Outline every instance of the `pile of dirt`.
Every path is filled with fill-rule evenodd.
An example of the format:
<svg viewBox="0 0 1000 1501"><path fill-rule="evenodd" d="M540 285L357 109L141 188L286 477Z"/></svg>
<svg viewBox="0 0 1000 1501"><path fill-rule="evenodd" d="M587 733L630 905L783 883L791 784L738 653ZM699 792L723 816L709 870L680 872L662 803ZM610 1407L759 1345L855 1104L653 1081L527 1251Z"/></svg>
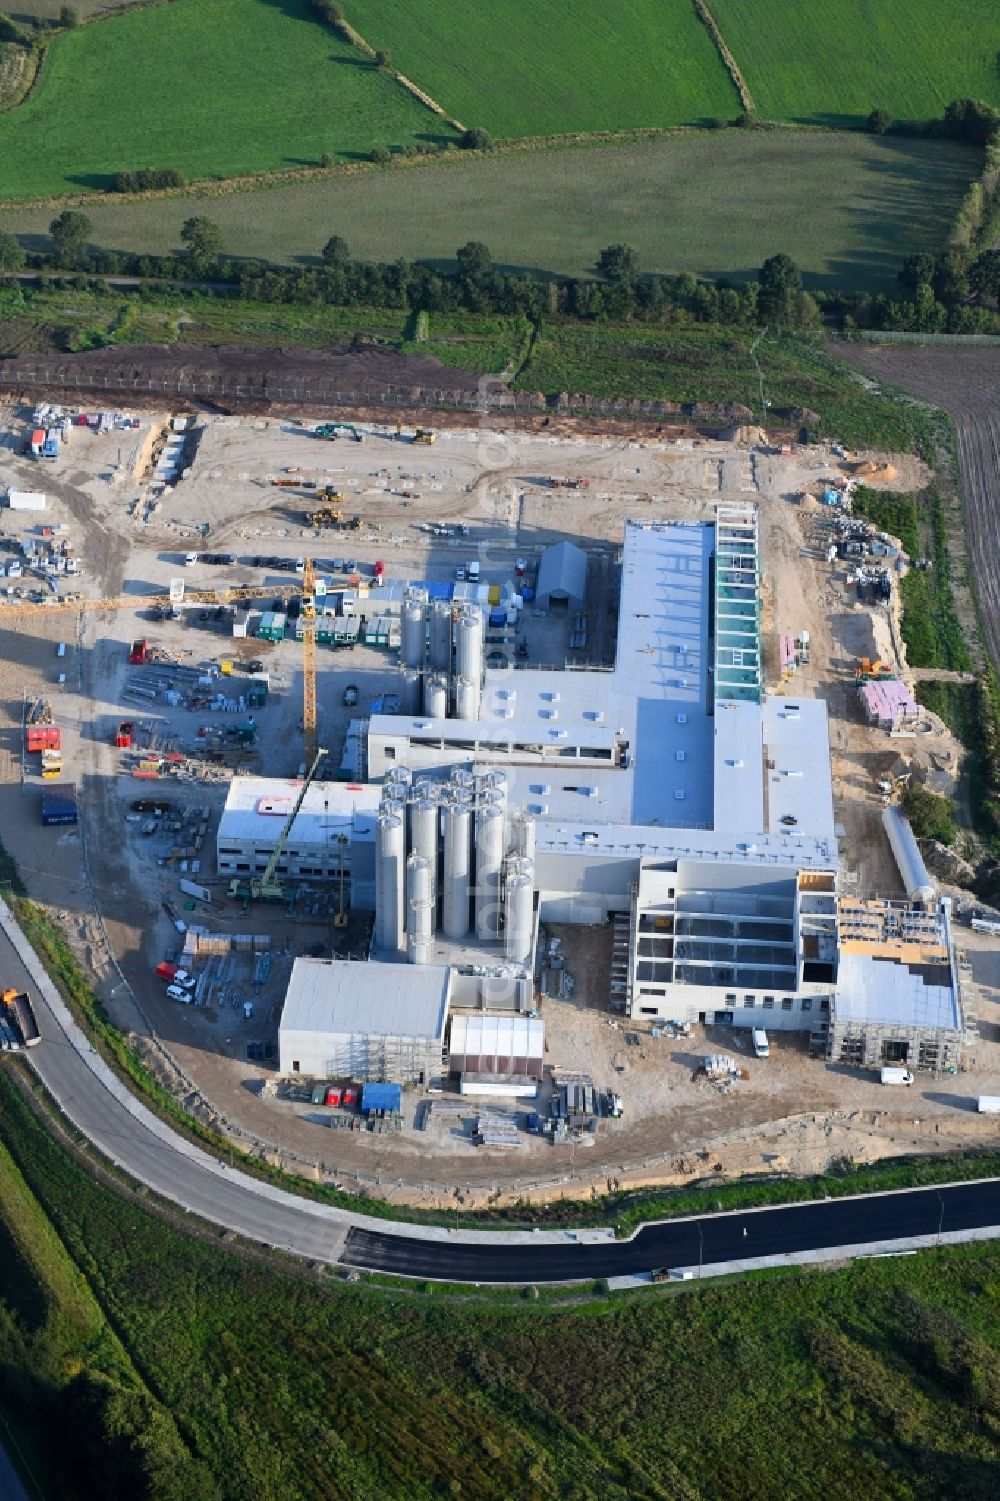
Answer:
<svg viewBox="0 0 1000 1501"><path fill-rule="evenodd" d="M498 383L483 373L448 367L426 355L406 355L383 347L345 347L317 350L181 344L172 346L142 345L115 346L76 354L25 354L0 362L0 379L6 385L74 386L140 394L152 390L234 400L329 401L367 397L379 400L392 391L416 401L427 395L446 400L450 392L466 394Z"/></svg>

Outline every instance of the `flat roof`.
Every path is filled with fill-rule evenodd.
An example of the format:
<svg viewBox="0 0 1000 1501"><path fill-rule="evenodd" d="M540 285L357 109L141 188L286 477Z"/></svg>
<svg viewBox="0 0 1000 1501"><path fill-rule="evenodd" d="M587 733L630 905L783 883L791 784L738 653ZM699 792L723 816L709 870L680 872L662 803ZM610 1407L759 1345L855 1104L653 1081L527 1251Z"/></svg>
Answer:
<svg viewBox="0 0 1000 1501"><path fill-rule="evenodd" d="M430 1037L443 1039L450 991L450 969L445 966L421 966L299 958L293 964L280 1024L281 1032L310 1032L326 1034L358 1034L421 1039Z"/></svg>
<svg viewBox="0 0 1000 1501"><path fill-rule="evenodd" d="M957 1030L961 1024L957 995L952 985L927 984L919 967L888 959L842 951L840 958L835 1006L837 1020L911 1027L923 1027Z"/></svg>
<svg viewBox="0 0 1000 1501"><path fill-rule="evenodd" d="M380 785L332 781L313 783L309 788L289 835L289 844L294 848L309 845L321 846L338 833L348 833L353 838L374 837L375 820L381 794ZM243 776L232 779L220 821L217 839L268 846L275 843L302 787L302 780Z"/></svg>
<svg viewBox="0 0 1000 1501"><path fill-rule="evenodd" d="M767 763L766 800L768 833L792 831L798 834L830 839L835 837L832 776L826 703L823 699L768 695L762 705L764 750Z"/></svg>

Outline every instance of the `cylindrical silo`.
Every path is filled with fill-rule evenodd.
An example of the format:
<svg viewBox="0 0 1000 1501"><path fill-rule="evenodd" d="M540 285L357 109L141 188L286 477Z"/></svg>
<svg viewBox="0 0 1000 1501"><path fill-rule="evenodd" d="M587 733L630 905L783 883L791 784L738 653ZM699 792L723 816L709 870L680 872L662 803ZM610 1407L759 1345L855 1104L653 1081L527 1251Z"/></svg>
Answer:
<svg viewBox="0 0 1000 1501"><path fill-rule="evenodd" d="M883 810L883 821L894 856L907 894L912 900L922 903L932 903L936 897L936 887L927 870L908 819L896 805L890 805Z"/></svg>
<svg viewBox="0 0 1000 1501"><path fill-rule="evenodd" d="M514 815L512 822L512 852L533 861L535 853L535 840L536 830L534 817L523 809L519 809Z"/></svg>
<svg viewBox="0 0 1000 1501"><path fill-rule="evenodd" d="M418 668L403 664L400 669L399 676L399 689L400 713L410 716L420 714L422 694L422 674Z"/></svg>
<svg viewBox="0 0 1000 1501"><path fill-rule="evenodd" d="M431 897L435 899L437 888L438 841L438 804L428 796L412 802L410 806L410 842L411 854L427 860L431 873Z"/></svg>
<svg viewBox="0 0 1000 1501"><path fill-rule="evenodd" d="M479 718L481 702L481 690L479 681L464 677L459 677L456 682L455 712L457 719L475 721Z"/></svg>
<svg viewBox="0 0 1000 1501"><path fill-rule="evenodd" d="M407 912L406 919L407 954L410 963L425 964L430 962L433 944L433 869L430 861L419 855L413 854L406 863Z"/></svg>
<svg viewBox="0 0 1000 1501"><path fill-rule="evenodd" d="M442 719L447 717L448 699L448 677L442 673L427 673L424 678L424 712L429 718Z"/></svg>
<svg viewBox="0 0 1000 1501"><path fill-rule="evenodd" d="M470 805L463 801L454 801L443 806L444 848L442 870L442 929L446 937L453 940L461 940L468 935L470 923L471 847L472 815Z"/></svg>
<svg viewBox="0 0 1000 1501"><path fill-rule="evenodd" d="M476 856L475 893L476 897L476 934L481 939L497 938L499 930L500 906L500 878L503 855L504 833L504 818L502 810L494 804L479 807L475 820Z"/></svg>
<svg viewBox="0 0 1000 1501"><path fill-rule="evenodd" d="M533 929L533 903L534 885L532 873L522 868L518 873L509 875L506 886L504 940L506 960L524 965L530 958ZM523 866L530 862L518 862Z"/></svg>
<svg viewBox="0 0 1000 1501"><path fill-rule="evenodd" d="M405 946L404 866L405 858L405 843L403 819L393 814L381 811L377 823L376 856L376 914L375 935L376 947L385 954L403 953Z"/></svg>
<svg viewBox="0 0 1000 1501"><path fill-rule="evenodd" d="M455 626L456 648L456 673L461 678L467 678L479 685L483 677L483 651L484 637L482 612L477 608L464 608L459 615Z"/></svg>
<svg viewBox="0 0 1000 1501"><path fill-rule="evenodd" d="M425 640L426 612L426 601L419 593L411 592L404 598L401 611L401 635L400 660L406 666L420 668L423 664Z"/></svg>
<svg viewBox="0 0 1000 1501"><path fill-rule="evenodd" d="M430 607L429 630L429 648L430 664L433 669L446 673L450 670L452 653L452 612L449 604L442 600L434 600Z"/></svg>

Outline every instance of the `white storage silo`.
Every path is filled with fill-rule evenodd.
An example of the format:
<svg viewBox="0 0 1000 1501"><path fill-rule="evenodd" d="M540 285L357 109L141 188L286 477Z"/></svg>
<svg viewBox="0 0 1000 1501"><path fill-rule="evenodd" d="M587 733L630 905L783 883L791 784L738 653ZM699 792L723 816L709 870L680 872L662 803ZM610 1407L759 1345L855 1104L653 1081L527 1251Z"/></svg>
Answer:
<svg viewBox="0 0 1000 1501"><path fill-rule="evenodd" d="M433 875L431 862L420 855L410 855L406 865L407 910L406 923L406 944L408 961L413 964L427 964L431 961L433 945Z"/></svg>
<svg viewBox="0 0 1000 1501"><path fill-rule="evenodd" d="M419 714L421 709L422 689L422 674L418 668L402 663L399 674L399 700L401 713L411 716Z"/></svg>
<svg viewBox="0 0 1000 1501"><path fill-rule="evenodd" d="M493 803L478 808L475 820L476 858L475 886L476 932L480 939L496 938L499 931L500 907L500 883L504 838L504 818L502 810Z"/></svg>
<svg viewBox="0 0 1000 1501"><path fill-rule="evenodd" d="M533 930L533 901L534 891L533 868L528 861L518 861L518 872L508 876L505 898L505 922L504 935L505 957L512 962L524 965L530 959Z"/></svg>
<svg viewBox="0 0 1000 1501"><path fill-rule="evenodd" d="M404 827L402 818L383 809L378 816L376 835L376 910L375 937L376 947L385 954L402 953L405 947L404 867L405 855Z"/></svg>
<svg viewBox="0 0 1000 1501"><path fill-rule="evenodd" d="M480 685L483 677L483 657L484 635L482 611L474 607L467 607L461 611L456 622L456 671L459 678L466 678Z"/></svg>
<svg viewBox="0 0 1000 1501"><path fill-rule="evenodd" d="M472 812L469 802L456 800L445 804L442 810L444 841L442 872L442 929L446 937L453 940L461 940L468 935L470 923L471 851Z"/></svg>
<svg viewBox="0 0 1000 1501"><path fill-rule="evenodd" d="M463 720L478 721L481 704L481 689L478 681L464 676L458 678L456 682L455 712L458 719Z"/></svg>
<svg viewBox="0 0 1000 1501"><path fill-rule="evenodd" d="M419 668L423 665L425 641L426 617L426 600L419 593L409 592L404 599L401 612L401 636L400 659L405 666Z"/></svg>
<svg viewBox="0 0 1000 1501"><path fill-rule="evenodd" d="M535 853L535 845L536 827L534 817L523 809L519 809L515 814L512 821L512 853L533 861Z"/></svg>
<svg viewBox="0 0 1000 1501"><path fill-rule="evenodd" d="M451 667L452 649L452 607L444 600L434 600L430 607L429 630L429 650L430 664L433 669L447 674Z"/></svg>
<svg viewBox="0 0 1000 1501"><path fill-rule="evenodd" d="M445 674L438 672L426 674L424 678L424 712L427 717L438 719L447 718L448 702L448 680Z"/></svg>
<svg viewBox="0 0 1000 1501"><path fill-rule="evenodd" d="M431 873L431 893L432 899L436 896L438 855L438 806L436 801L429 797L422 797L410 804L410 843L411 853L427 860Z"/></svg>

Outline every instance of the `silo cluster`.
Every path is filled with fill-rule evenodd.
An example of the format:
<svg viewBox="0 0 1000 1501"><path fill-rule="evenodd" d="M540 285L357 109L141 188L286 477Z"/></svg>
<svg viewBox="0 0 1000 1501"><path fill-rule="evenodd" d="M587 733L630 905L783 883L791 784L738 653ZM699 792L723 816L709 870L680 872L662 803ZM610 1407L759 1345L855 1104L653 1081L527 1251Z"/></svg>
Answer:
<svg viewBox="0 0 1000 1501"><path fill-rule="evenodd" d="M393 767L386 779L377 820L375 946L380 953L418 964L432 963L436 933L449 943L502 944L505 960L520 967L530 963L534 931L534 820L521 809L508 816L506 774L498 769L477 772L461 767L452 768L447 780L412 778L405 767Z"/></svg>
<svg viewBox="0 0 1000 1501"><path fill-rule="evenodd" d="M485 619L478 605L465 604L456 610L445 600L428 600L427 590L412 586L407 592L401 608L399 695L401 712L411 717L422 713L430 718L455 717L477 721L480 715L485 658Z"/></svg>

